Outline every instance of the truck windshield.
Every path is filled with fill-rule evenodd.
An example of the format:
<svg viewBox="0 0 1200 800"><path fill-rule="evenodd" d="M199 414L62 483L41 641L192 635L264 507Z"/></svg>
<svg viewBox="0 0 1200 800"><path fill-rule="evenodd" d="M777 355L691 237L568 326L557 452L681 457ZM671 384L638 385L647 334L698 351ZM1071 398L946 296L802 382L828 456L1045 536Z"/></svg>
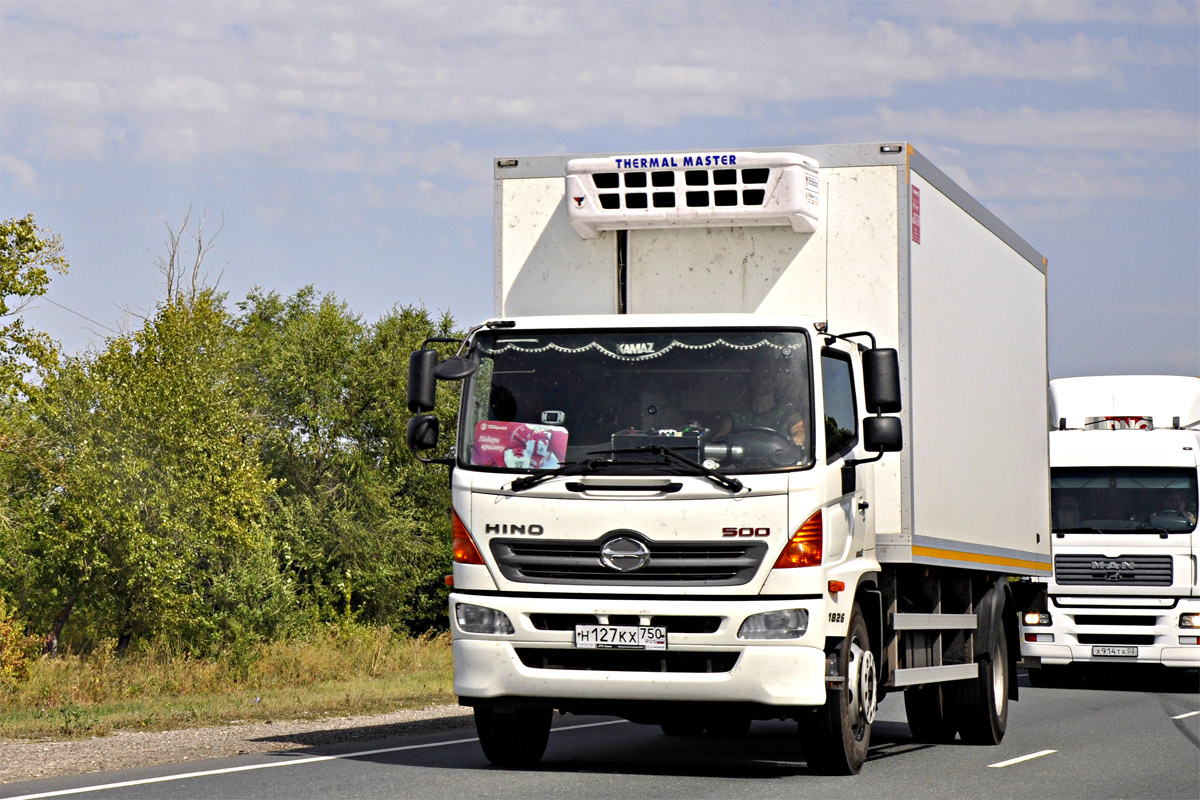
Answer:
<svg viewBox="0 0 1200 800"><path fill-rule="evenodd" d="M811 383L808 339L804 331L732 331L674 332L629 330L620 332L483 332L474 339L470 354L481 366L464 384L462 424L458 446L459 466L517 472L555 469L571 463L599 459L622 471L678 471L679 460L659 457L663 446L714 471L742 472L804 468L811 465Z"/></svg>
<svg viewBox="0 0 1200 800"><path fill-rule="evenodd" d="M1196 529L1198 498L1196 470L1192 469L1133 467L1089 467L1085 468L1056 468L1051 470L1051 496L1053 529L1060 532L1083 531L1118 532L1138 531L1191 531Z"/></svg>

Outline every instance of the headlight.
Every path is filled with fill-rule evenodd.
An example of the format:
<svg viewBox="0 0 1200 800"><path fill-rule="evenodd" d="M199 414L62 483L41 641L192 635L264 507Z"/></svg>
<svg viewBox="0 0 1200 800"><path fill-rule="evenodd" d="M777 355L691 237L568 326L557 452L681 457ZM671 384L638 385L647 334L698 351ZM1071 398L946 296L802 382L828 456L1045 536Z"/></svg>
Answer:
<svg viewBox="0 0 1200 800"><path fill-rule="evenodd" d="M802 608L761 613L750 616L743 622L737 635L739 639L792 639L801 637L806 633L808 622L808 612Z"/></svg>
<svg viewBox="0 0 1200 800"><path fill-rule="evenodd" d="M510 635L514 633L514 628L510 620L505 613L494 609L459 602L455 607L456 617L459 628L464 632L473 633Z"/></svg>
<svg viewBox="0 0 1200 800"><path fill-rule="evenodd" d="M1052 621L1051 616L1048 612L1042 611L1026 611L1023 616L1023 623L1027 626L1046 626L1050 625Z"/></svg>
<svg viewBox="0 0 1200 800"><path fill-rule="evenodd" d="M1200 628L1200 613L1183 613L1179 619L1179 627L1184 628Z"/></svg>

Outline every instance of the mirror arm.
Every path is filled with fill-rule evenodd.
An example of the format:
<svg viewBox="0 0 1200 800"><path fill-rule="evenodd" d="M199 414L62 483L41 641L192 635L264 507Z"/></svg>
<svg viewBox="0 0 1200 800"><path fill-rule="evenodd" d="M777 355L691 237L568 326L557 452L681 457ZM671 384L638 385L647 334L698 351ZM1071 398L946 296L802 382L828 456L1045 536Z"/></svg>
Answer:
<svg viewBox="0 0 1200 800"><path fill-rule="evenodd" d="M867 337L870 341L870 345L869 349L873 350L877 348L876 340L873 334L868 331L857 331L843 334L837 334L825 332L823 333L829 340L840 339L850 342L853 337ZM861 352L864 346L856 342L851 342L859 347ZM827 345L833 342L828 340Z"/></svg>

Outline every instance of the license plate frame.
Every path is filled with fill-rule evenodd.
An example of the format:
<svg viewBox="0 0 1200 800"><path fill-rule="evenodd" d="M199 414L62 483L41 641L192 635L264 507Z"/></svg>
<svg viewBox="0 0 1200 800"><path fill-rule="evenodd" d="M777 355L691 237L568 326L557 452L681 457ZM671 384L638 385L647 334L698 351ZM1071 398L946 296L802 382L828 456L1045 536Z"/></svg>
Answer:
<svg viewBox="0 0 1200 800"><path fill-rule="evenodd" d="M1138 646L1093 645L1091 652L1093 657L1135 658L1138 656Z"/></svg>
<svg viewBox="0 0 1200 800"><path fill-rule="evenodd" d="M593 624L589 625L576 625L574 633L574 646L578 649L600 649L645 650L665 651L667 647L667 628L661 625L614 625Z"/></svg>

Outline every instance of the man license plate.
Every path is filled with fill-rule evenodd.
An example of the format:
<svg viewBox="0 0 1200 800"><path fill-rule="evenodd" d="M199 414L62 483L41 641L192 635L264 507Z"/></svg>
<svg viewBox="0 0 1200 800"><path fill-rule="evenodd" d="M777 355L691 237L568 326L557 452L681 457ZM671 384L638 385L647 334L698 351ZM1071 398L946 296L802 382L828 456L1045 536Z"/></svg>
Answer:
<svg viewBox="0 0 1200 800"><path fill-rule="evenodd" d="M1114 657L1136 658L1138 654L1138 650L1136 646L1092 646L1092 656Z"/></svg>
<svg viewBox="0 0 1200 800"><path fill-rule="evenodd" d="M575 629L574 643L576 648L597 649L667 650L667 632L665 626L599 625L577 625Z"/></svg>

